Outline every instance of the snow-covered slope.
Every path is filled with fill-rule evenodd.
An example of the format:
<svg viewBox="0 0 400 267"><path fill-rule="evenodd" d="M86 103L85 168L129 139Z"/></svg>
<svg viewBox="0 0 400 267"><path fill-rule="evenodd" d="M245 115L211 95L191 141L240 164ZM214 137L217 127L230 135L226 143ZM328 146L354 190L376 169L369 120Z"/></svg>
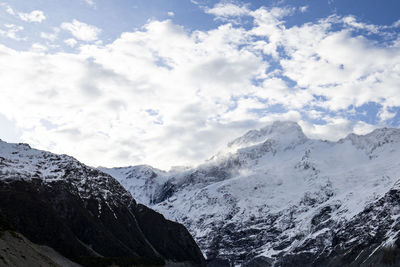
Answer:
<svg viewBox="0 0 400 267"><path fill-rule="evenodd" d="M54 154L49 152L31 148L28 144L21 143L17 144L6 143L0 140L0 181L13 181L17 180L26 181L30 181L34 179L38 179L45 183L50 184L59 181L70 182L82 199L95 198L99 200L104 199L107 204L117 204L116 200L131 198L130 194L122 187L113 178L106 174L82 164L71 156Z"/></svg>
<svg viewBox="0 0 400 267"><path fill-rule="evenodd" d="M333 253L336 247L344 244L337 241L341 231L368 208L375 205L384 198L400 178L400 130L383 128L363 136L352 134L336 142L308 139L303 133L300 126L292 122L276 122L262 129L251 131L229 143L226 152L219 153L210 160L196 168L179 172L165 173L146 167L154 172L156 176L136 175L134 180L126 178L120 171L116 178L135 196L140 196L142 202L148 204L168 218L183 223L193 235L209 259L218 258L226 258L239 265L256 258L274 262L276 266L294 264L307 266L319 263L323 266L330 260L339 256ZM389 229L375 241L380 244L395 244ZM393 221L391 225L398 225L398 211L388 215ZM128 174L132 170L138 175L137 167L129 167L123 171ZM102 169L114 176L116 169ZM362 255L356 254L352 259L364 259ZM318 259L318 255L323 255L325 259ZM350 234L347 238L357 238ZM145 183L151 187L143 187Z"/></svg>
<svg viewBox="0 0 400 267"><path fill-rule="evenodd" d="M110 169L99 167L98 169L106 172L118 180L128 191L136 193L135 198L138 202L146 205L154 203L157 200L155 199L165 180L164 178L166 174L165 172L151 167L146 165L137 165L139 166L128 167L114 168Z"/></svg>
<svg viewBox="0 0 400 267"><path fill-rule="evenodd" d="M16 230L35 243L53 248L64 256L85 266L134 265L162 265L166 263L189 266L205 266L204 258L200 250L185 227L180 224L167 220L161 215L143 205L138 205L129 192L113 177L94 168L85 165L71 157L33 149L25 144L9 144L0 140L0 218L9 224ZM147 173L143 167L140 176L148 179ZM19 254L15 251L10 249L9 253Z"/></svg>

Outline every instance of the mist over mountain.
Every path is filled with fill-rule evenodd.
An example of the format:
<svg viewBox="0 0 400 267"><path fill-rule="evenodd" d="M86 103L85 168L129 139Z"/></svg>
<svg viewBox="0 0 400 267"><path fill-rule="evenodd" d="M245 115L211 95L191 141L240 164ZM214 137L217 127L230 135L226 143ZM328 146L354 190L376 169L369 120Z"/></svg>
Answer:
<svg viewBox="0 0 400 267"><path fill-rule="evenodd" d="M382 266L386 264L398 264L399 211L400 147L400 130L393 128L378 129L366 135L351 134L336 142L308 139L296 122L278 121L258 130L252 130L230 142L225 149L198 167L166 172L144 165L120 168L100 169L113 176L142 203L148 205L170 219L178 221L187 227L209 260L214 260L218 265L255 266Z"/></svg>
<svg viewBox="0 0 400 267"><path fill-rule="evenodd" d="M257 130L252 130L228 143L227 147L199 166L192 168L176 168L166 172L147 165L112 168L92 168L81 163L71 157L33 149L28 144L10 144L0 140L0 246L14 254L0 253L2 264L20 266L39 264L43 266L111 266L241 266L245 267L268 266L387 266L399 264L400 202L400 130L393 128L377 129L366 135L351 134L337 142L309 139L298 124L290 121L277 121Z"/></svg>
<svg viewBox="0 0 400 267"><path fill-rule="evenodd" d="M63 266L70 267L156 267L253 267L400 266L400 1L346 0L301 1L293 0L134 0L130 1L90 0L0 0L0 182L0 266L33 267Z"/></svg>

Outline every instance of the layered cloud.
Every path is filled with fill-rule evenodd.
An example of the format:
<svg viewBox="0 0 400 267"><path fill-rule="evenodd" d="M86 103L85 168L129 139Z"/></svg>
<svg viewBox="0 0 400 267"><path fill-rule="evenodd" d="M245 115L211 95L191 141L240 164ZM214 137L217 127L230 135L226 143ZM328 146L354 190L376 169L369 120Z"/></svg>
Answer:
<svg viewBox="0 0 400 267"><path fill-rule="evenodd" d="M37 147L74 155L88 164L114 166L145 163L164 168L174 165L195 164L209 157L233 138L252 128L261 127L271 121L281 119L298 121L310 137L317 138L338 139L350 132L365 133L380 125L390 124L396 114L396 108L400 100L400 48L395 45L399 35L388 27L364 24L353 17L334 16L297 26L287 27L284 22L285 17L301 12L306 12L308 8L260 8L252 11L249 6L220 3L204 11L226 21L214 29L190 32L170 20L149 22L141 29L125 33L108 45L90 44L81 45L77 53L44 53L41 49L22 52L0 45L0 78L2 85L0 103L0 113L15 121L22 132L22 139ZM98 40L100 31L97 27L74 20L60 26L75 37L64 41L71 47L78 46L77 40L89 42ZM228 22L237 16L245 16L251 19L251 28ZM371 34L387 34L386 43L377 43ZM363 119L364 113L373 109L376 113L374 122Z"/></svg>

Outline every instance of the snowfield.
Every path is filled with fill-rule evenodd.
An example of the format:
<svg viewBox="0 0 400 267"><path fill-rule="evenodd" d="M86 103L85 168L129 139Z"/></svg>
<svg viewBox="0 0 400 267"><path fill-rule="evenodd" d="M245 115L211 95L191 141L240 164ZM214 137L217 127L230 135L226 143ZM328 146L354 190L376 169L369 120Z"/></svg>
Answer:
<svg viewBox="0 0 400 267"><path fill-rule="evenodd" d="M303 133L300 126L293 122L275 122L262 129L251 131L229 143L227 149L196 168L179 171L165 172L146 166L136 166L123 168L101 169L113 176L140 202L150 206L168 218L184 224L193 235L208 258L227 258L237 264L262 256L275 260L284 256L307 252L317 254L333 252L335 231L353 219L388 193L391 189L395 190L398 186L393 187L400 178L400 130L383 128L362 136L352 134L336 142L308 139ZM393 243L393 235L388 235L379 242L388 244ZM395 225L398 220L398 216L395 212L392 217ZM312 240L313 245L306 245Z"/></svg>
<svg viewBox="0 0 400 267"><path fill-rule="evenodd" d="M276 266L339 266L354 265L377 266L385 260L392 264L399 263L396 256L400 254L400 129L381 128L363 136L352 134L336 142L309 139L304 134L300 126L293 122L275 122L259 130L253 130L229 143L225 150L218 153L205 163L194 168L180 168L167 172L144 165L130 167L93 169L82 164L71 157L33 149L25 144L10 144L0 141L0 181L5 182L16 179L23 180L39 179L43 183L51 183L61 180L68 180L74 187L81 199L93 198L104 201L110 208L117 199L131 199L128 193L121 186L128 190L138 202L149 206L162 214L168 219L182 223L187 227L209 260L228 260L236 266L254 266L255 261ZM98 215L102 215L102 209L99 205Z"/></svg>

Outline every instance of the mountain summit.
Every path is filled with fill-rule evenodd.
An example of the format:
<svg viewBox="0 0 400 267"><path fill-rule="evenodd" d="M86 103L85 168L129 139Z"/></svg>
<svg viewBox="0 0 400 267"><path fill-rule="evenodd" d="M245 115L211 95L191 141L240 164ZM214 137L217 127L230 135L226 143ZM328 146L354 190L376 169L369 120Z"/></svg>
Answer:
<svg viewBox="0 0 400 267"><path fill-rule="evenodd" d="M272 124L258 130L251 130L242 136L228 143L228 147L233 148L238 148L247 147L258 144L264 142L268 140L275 140L287 145L305 141L307 138L304 134L300 126L296 122L286 121L277 121L272 123Z"/></svg>
<svg viewBox="0 0 400 267"><path fill-rule="evenodd" d="M13 229L29 239L28 247L31 241L39 246L47 246L73 261L86 266L109 266L115 264L119 266L143 265L148 266L204 266L205 262L202 253L184 226L166 219L160 214L136 202L129 192L122 187L113 177L96 169L89 167L66 155L58 155L34 149L25 144L10 144L0 141L0 220L12 225ZM10 258L0 258L0 264L13 265ZM32 255L38 258L41 254L28 251L25 257ZM44 260L39 266L54 266ZM7 239L8 245L16 243L14 239ZM26 266L34 260L27 259Z"/></svg>
<svg viewBox="0 0 400 267"><path fill-rule="evenodd" d="M292 122L276 122L259 130L253 130L229 143L232 152L221 154L196 168L170 172L161 172L154 169L151 177L138 175L129 180L119 171L118 178L130 191L133 196L140 194L142 201L169 218L180 222L187 227L209 259L222 264L240 266L381 266L387 264L400 264L399 235L400 224L399 209L400 149L400 130L387 128L378 129L366 135L351 135L336 142L308 139L303 133L300 126ZM139 173L136 166L123 171ZM112 175L119 169L103 169Z"/></svg>

